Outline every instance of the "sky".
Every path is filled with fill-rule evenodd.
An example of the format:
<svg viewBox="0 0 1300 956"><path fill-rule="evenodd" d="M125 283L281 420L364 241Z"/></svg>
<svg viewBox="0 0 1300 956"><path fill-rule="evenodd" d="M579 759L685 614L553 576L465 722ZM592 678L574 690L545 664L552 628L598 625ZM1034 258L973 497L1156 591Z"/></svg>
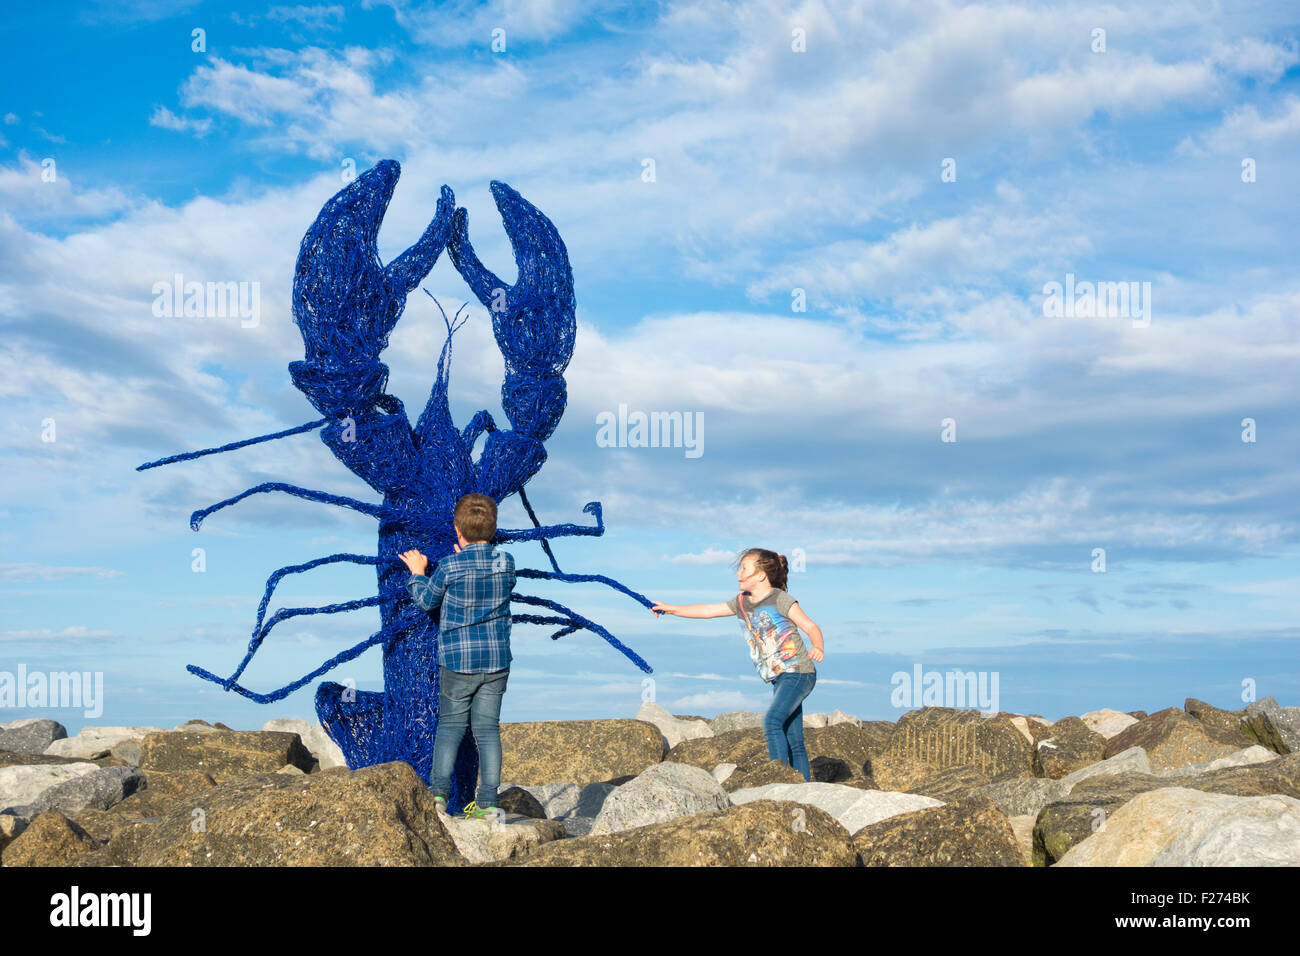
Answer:
<svg viewBox="0 0 1300 956"><path fill-rule="evenodd" d="M243 659L266 580L276 569L335 552L375 553L373 518L284 495L255 495L189 529L191 512L274 480L377 503L380 498L309 433L140 472L141 463L290 428L319 417L286 372L305 350L289 306L297 249L323 202L383 158L403 169L377 243L386 263L422 234L445 183L465 208L478 255L507 282L517 271L488 183L505 181L553 221L569 251L578 307L566 411L526 492L543 523L589 523L584 504L602 502L606 534L551 542L565 572L607 574L654 601L715 604L736 594L735 555L758 546L792 558L788 591L824 634L826 656L804 710L894 720L918 701L899 698L899 675L976 674L997 691L996 709L1056 719L1101 708L1155 711L1195 697L1232 710L1264 695L1300 705L1300 423L1300 285L1294 193L1300 166L1300 17L1290 3L1097 3L805 2L228 4L187 0L96 0L6 9L0 104L0 721L49 716L66 724L173 726L193 717L251 730L276 717L314 718L313 683L275 704L259 705L185 671L190 663L225 676ZM657 617L623 594L595 585L526 582L518 591L556 599L607 628L653 666L649 678L598 636L517 624L502 721L632 717L647 698L681 715L767 709L772 693L755 672L737 620ZM484 310L444 255L410 298L383 354L391 393L418 412L432 384L449 312L469 302L451 357L451 410L459 426L485 408L500 422L503 363ZM241 681L260 693L285 685L378 630L377 610L292 618L272 632ZM373 569L330 565L283 581L271 607L323 606L374 594ZM20 673L100 675L97 710L3 701L3 681ZM600 440L600 420L626 412L677 412L700 426L693 439L652 448ZM248 294L242 315L168 313L177 281L235 284ZM371 691L382 686L380 651L374 648L326 676ZM501 502L501 527L529 526L517 494ZM511 545L518 567L547 567L539 545ZM1089 310L1089 284L1131 297Z"/></svg>

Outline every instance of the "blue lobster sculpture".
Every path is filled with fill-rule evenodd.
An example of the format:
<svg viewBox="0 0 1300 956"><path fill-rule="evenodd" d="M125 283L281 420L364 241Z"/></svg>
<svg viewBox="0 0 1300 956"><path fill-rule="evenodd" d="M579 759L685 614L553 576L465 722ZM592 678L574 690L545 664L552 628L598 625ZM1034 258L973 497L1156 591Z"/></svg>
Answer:
<svg viewBox="0 0 1300 956"><path fill-rule="evenodd" d="M437 615L423 612L409 600L404 586L408 573L397 555L417 547L434 563L454 550L453 508L463 494L480 491L498 502L517 492L534 528L498 531L493 543L539 540L553 570L517 569L517 577L607 584L652 609L652 601L601 574L563 574L547 541L553 537L604 533L600 502L584 505L595 525L540 525L523 489L547 458L543 443L556 428L567 402L563 374L572 354L576 325L572 275L566 248L550 220L509 186L493 180L490 187L517 259L518 280L509 287L482 265L469 242L466 209L455 207L453 191L444 184L434 219L418 241L385 267L378 258L375 239L401 169L397 162L386 159L356 178L326 203L302 241L293 284L293 315L305 342L305 358L288 365L292 381L324 418L285 431L145 463L140 470L322 428L321 439L341 462L384 497L379 505L271 481L192 514L191 527L197 531L206 516L253 494L274 491L356 510L379 520L378 555L336 554L276 570L268 580L245 658L226 679L190 664L188 671L262 704L276 701L375 644L383 645L383 691L362 691L333 682L321 682L315 697L317 716L352 768L401 759L427 781L438 720ZM502 431L484 409L461 431L453 425L447 401L452 335L461 326L442 313L447 332L430 398L413 429L399 399L385 392L389 370L378 358L411 293L432 268L445 246L458 273L491 314L494 335L506 361L501 403L512 428ZM263 695L236 682L267 635L281 621L304 614L333 613L379 606L382 629L294 682ZM321 607L283 608L266 620L270 597L281 578L336 561L375 565L379 584L375 596ZM512 614L513 623L560 624L552 639L583 629L597 633L649 674L649 665L602 627L554 601L516 593L512 601L546 609L551 614ZM456 813L474 794L478 760L472 734L466 734L457 758L449 810ZM476 440L488 432L479 459L471 457Z"/></svg>

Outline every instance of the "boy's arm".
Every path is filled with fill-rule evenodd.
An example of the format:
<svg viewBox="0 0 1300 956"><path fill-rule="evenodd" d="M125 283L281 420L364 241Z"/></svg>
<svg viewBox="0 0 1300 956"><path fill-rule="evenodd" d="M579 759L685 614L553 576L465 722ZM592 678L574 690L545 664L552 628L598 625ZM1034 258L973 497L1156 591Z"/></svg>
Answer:
<svg viewBox="0 0 1300 956"><path fill-rule="evenodd" d="M430 611L438 605L442 600L446 590L446 583L443 562L439 562L431 576L421 575L412 573L406 586L411 599L424 611Z"/></svg>
<svg viewBox="0 0 1300 956"><path fill-rule="evenodd" d="M517 582L514 558L509 552L499 551L505 558L505 567L501 572L503 579L507 616L510 612L510 605L515 587Z"/></svg>

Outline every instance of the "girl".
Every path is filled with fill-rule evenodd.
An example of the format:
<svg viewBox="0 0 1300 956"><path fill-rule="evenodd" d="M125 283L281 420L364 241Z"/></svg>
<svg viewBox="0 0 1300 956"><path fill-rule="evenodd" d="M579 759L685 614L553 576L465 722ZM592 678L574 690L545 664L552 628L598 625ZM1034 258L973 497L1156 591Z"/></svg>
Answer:
<svg viewBox="0 0 1300 956"><path fill-rule="evenodd" d="M765 549L749 549L741 554L737 563L737 579L742 593L724 603L677 606L655 602L652 611L690 618L710 618L735 615L741 619L753 662L763 680L773 685L773 702L764 716L763 727L771 760L780 760L796 768L806 780L812 779L803 737L802 703L812 690L817 677L814 663L824 660L822 632L786 591L788 565L785 556ZM806 650L800 631L808 633L812 647Z"/></svg>

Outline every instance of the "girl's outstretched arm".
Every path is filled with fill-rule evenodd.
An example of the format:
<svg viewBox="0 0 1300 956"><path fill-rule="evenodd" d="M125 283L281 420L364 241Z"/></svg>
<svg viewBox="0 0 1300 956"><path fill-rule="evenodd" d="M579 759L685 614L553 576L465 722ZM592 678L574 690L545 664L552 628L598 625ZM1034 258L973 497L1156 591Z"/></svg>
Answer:
<svg viewBox="0 0 1300 956"><path fill-rule="evenodd" d="M733 613L725 602L719 603L683 605L674 605L656 602L652 608L654 612L659 613L670 614L687 618L711 618L729 616Z"/></svg>

